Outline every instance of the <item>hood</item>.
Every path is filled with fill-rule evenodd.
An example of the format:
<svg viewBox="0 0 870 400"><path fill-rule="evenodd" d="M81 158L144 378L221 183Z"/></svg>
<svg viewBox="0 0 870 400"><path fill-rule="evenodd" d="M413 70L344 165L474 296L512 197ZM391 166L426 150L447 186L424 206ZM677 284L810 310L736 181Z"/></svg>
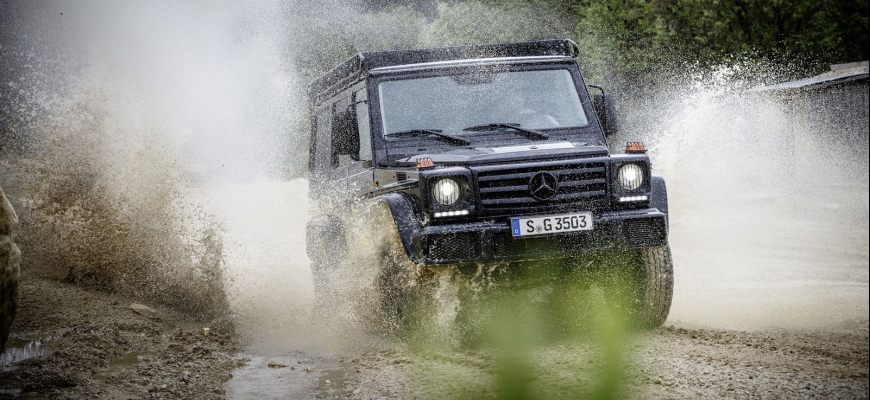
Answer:
<svg viewBox="0 0 870 400"><path fill-rule="evenodd" d="M583 143L576 143L565 141L559 142L537 142L501 147L483 147L463 148L432 154L421 154L395 161L398 166L415 166L418 159L431 158L434 164L446 166L469 165L474 165L518 161L557 159L595 157L608 155L608 148L598 145L587 145Z"/></svg>

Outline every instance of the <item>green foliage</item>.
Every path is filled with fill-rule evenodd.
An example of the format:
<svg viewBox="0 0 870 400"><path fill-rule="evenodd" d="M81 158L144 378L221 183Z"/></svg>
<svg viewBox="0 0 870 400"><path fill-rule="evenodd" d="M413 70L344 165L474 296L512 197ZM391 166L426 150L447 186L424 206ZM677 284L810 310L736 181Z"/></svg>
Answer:
<svg viewBox="0 0 870 400"><path fill-rule="evenodd" d="M639 360L632 353L635 337L631 328L637 316L631 313L634 298L630 295L634 268L631 253L611 252L578 262L543 260L521 263L497 272L492 271L458 277L450 284L461 285L459 310L450 330L462 336L458 342L439 335L444 319L433 318L404 339L413 361L405 371L416 383L419 376L438 376L444 379L418 381L429 398L525 400L542 399L619 399L627 397L626 382L636 377ZM461 358L470 355L478 369L485 371L483 376L461 378L461 384L444 385L454 380L445 375L456 373L457 366L435 369L426 359L439 358ZM452 301L431 303L437 316L450 315ZM456 348L461 348L463 356L457 355Z"/></svg>
<svg viewBox="0 0 870 400"><path fill-rule="evenodd" d="M414 1L366 0L363 4L387 14L438 9L428 23L413 27L401 26L398 32L416 32L411 35L397 35L405 39L415 36L419 41L415 47L490 43L568 37L574 38L582 47L581 63L590 79L625 88L631 86L636 89L670 82L661 76L672 75L689 67L702 67L730 63L735 59L757 59L769 62L788 64L796 76L821 72L828 69L829 64L868 59L870 43L870 7L867 0L733 0L483 0L438 2L418 0ZM407 42L379 39L380 48L410 48ZM391 30L383 26L372 35L384 35ZM398 3L408 6L395 8Z"/></svg>
<svg viewBox="0 0 870 400"><path fill-rule="evenodd" d="M731 62L735 58L758 59L790 65L797 76L828 70L828 64L868 59L868 1L824 1L687 0L581 0L574 3L573 12L577 20L577 35L585 50L593 51L592 71L597 76L645 85L665 72L677 71L688 65L707 66ZM604 69L617 69L617 76L600 76Z"/></svg>
<svg viewBox="0 0 870 400"><path fill-rule="evenodd" d="M483 2L466 2L455 4L440 4L438 8L438 17L426 28L425 41L427 46L464 45L513 42L549 39L570 36L571 31L567 22L562 16L546 5L542 5L538 7L528 4L517 3L499 6L487 4Z"/></svg>

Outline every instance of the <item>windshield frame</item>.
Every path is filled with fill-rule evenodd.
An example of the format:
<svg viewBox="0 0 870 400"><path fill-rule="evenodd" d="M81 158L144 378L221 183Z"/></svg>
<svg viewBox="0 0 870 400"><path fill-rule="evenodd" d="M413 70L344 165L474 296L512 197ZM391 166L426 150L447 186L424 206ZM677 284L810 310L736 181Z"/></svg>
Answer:
<svg viewBox="0 0 870 400"><path fill-rule="evenodd" d="M369 102L371 125L371 131L375 159L379 162L387 161L387 153L393 161L399 156L410 156L425 153L439 153L457 149L456 146L421 137L416 138L388 139L384 137L382 115L380 107L379 84L386 81L424 78L468 73L480 69L492 69L498 72L506 72L548 70L567 70L572 79L588 122L586 126L539 129L551 136L550 140L557 141L566 137L573 141L585 142L595 145L606 146L606 142L595 113L583 78L574 59L567 58L559 61L549 60L533 63L518 63L514 59L509 63L480 66L475 64L426 69L400 70L393 72L378 74L371 74L366 78ZM530 140L504 131L503 145L507 146L525 143ZM492 135L481 132L473 136L463 137L472 141L471 147L475 147L475 137L483 138ZM419 151L421 140L425 140L426 151Z"/></svg>

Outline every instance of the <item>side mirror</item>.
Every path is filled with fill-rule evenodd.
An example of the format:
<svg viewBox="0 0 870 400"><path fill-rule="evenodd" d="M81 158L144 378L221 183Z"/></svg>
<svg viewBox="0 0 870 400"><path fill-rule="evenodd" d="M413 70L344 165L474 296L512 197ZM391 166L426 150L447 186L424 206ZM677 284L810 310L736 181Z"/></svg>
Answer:
<svg viewBox="0 0 870 400"><path fill-rule="evenodd" d="M357 159L360 149L360 142L356 112L354 106L350 106L345 109L338 111L333 115L331 127L331 142L333 154L344 155L350 155L352 159Z"/></svg>
<svg viewBox="0 0 870 400"><path fill-rule="evenodd" d="M612 95L605 92L603 88L589 85L591 87L600 90L601 93L592 95L592 104L602 129L607 137L613 136L617 134L619 128L615 113L615 108Z"/></svg>

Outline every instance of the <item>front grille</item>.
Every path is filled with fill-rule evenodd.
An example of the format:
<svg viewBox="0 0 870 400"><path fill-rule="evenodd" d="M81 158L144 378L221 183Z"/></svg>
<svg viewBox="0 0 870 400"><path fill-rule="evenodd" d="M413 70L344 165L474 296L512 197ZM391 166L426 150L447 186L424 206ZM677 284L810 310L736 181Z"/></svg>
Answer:
<svg viewBox="0 0 870 400"><path fill-rule="evenodd" d="M659 245L666 241L667 237L667 231L664 218L643 218L641 219L631 219L624 221L623 226L626 239L629 245L635 246L650 245Z"/></svg>
<svg viewBox="0 0 870 400"><path fill-rule="evenodd" d="M428 258L433 261L466 260L477 258L480 254L480 249L481 241L478 233L474 232L466 232L464 233L457 233L432 235L428 237Z"/></svg>
<svg viewBox="0 0 870 400"><path fill-rule="evenodd" d="M504 168L485 167L475 169L480 195L480 216L516 215L532 212L550 211L582 208L591 209L602 206L606 202L607 184L606 164L602 162L592 162L581 163L573 162L551 162L534 165L527 164ZM548 172L557 177L559 189L556 195L549 199L541 200L532 197L529 186L533 176L540 172Z"/></svg>

